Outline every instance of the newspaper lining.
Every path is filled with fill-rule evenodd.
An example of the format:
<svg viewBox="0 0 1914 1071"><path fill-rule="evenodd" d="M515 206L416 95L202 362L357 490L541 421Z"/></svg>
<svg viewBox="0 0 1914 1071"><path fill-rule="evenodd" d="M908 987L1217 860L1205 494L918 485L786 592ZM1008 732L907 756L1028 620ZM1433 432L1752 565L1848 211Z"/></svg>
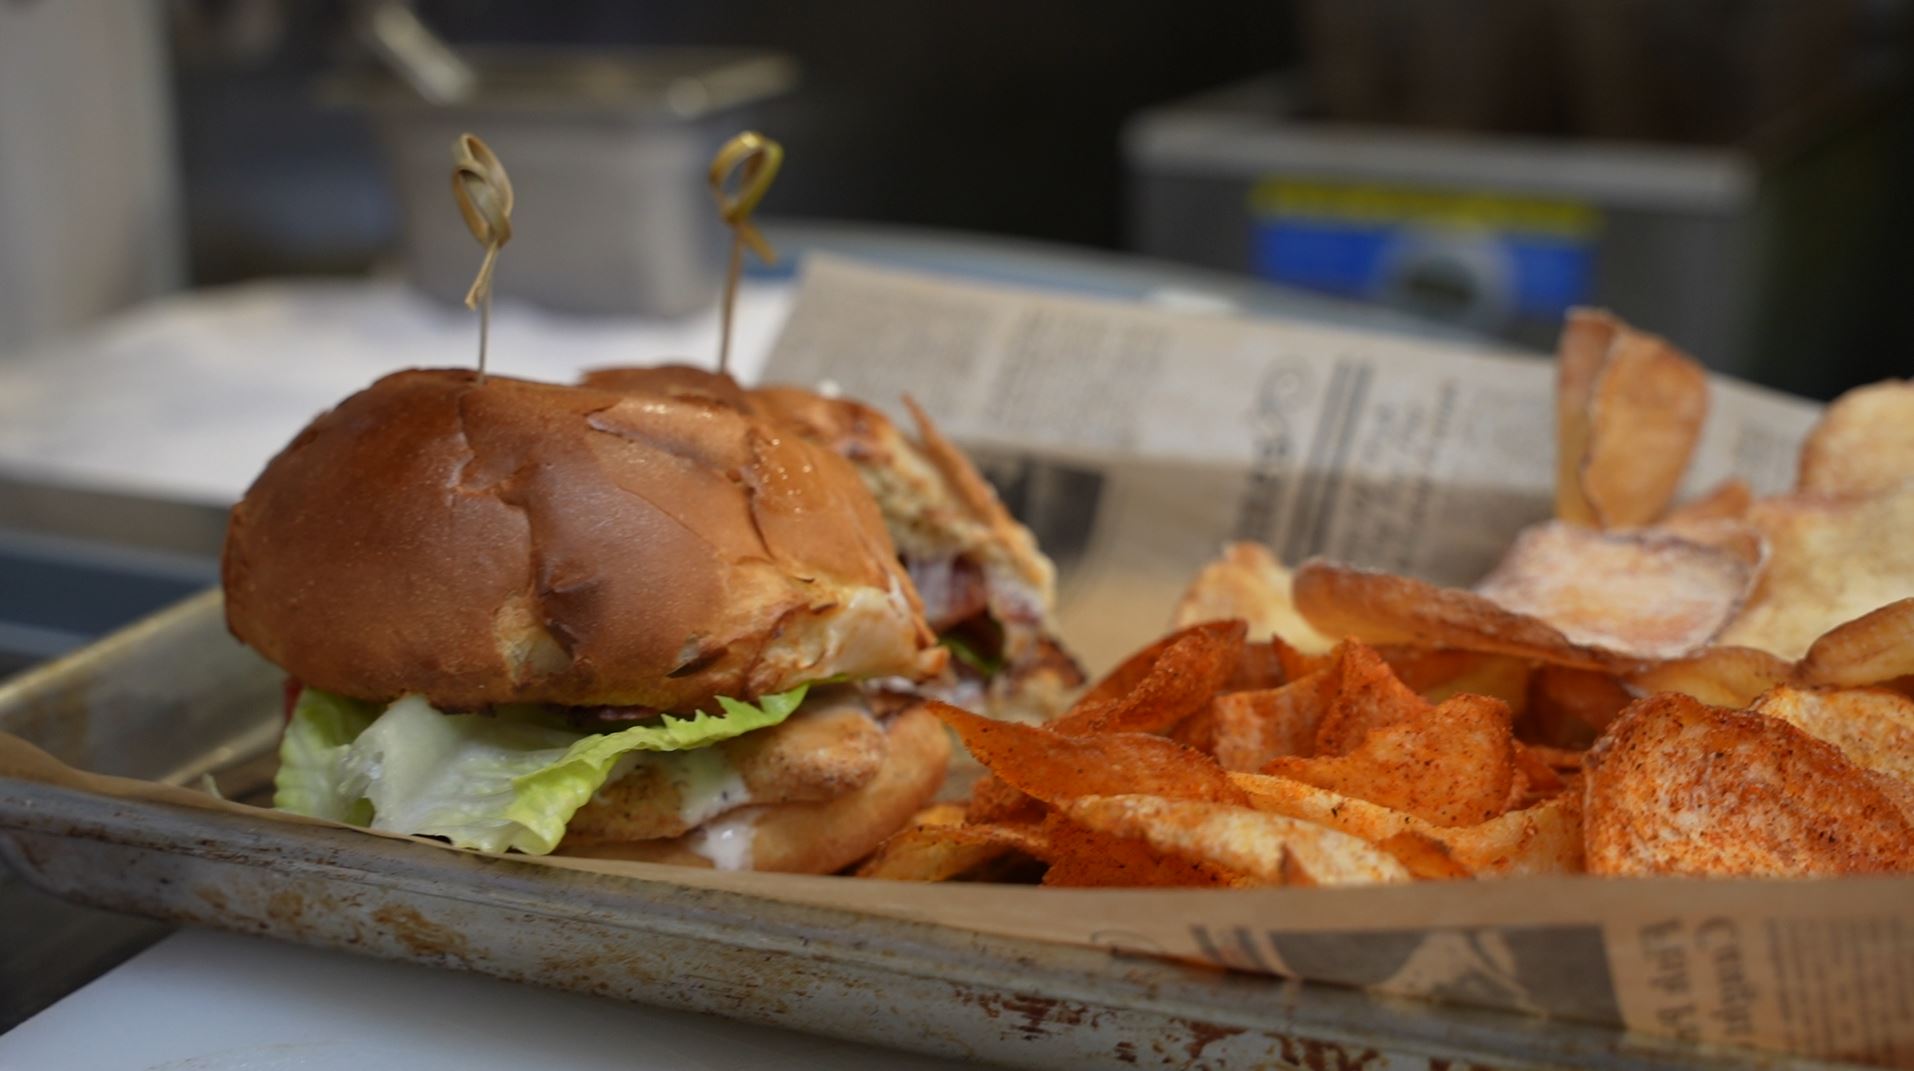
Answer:
<svg viewBox="0 0 1914 1071"><path fill-rule="evenodd" d="M1454 343L1291 321L1192 313L917 276L814 255L763 377L768 381L834 386L902 418L901 396L913 395L950 436L969 446L1060 567L1060 630L1094 667L1105 667L1158 634L1189 575L1230 539L1261 540L1290 565L1317 554L1448 584L1471 584L1491 569L1518 530L1551 514L1554 482L1554 364L1538 357L1481 352ZM1683 491L1692 496L1735 474L1765 493L1792 485L1798 446L1819 413L1813 404L1716 377L1707 425Z"/></svg>
<svg viewBox="0 0 1914 1071"><path fill-rule="evenodd" d="M1063 633L1098 666L1158 635L1187 577L1227 539L1261 538L1291 562L1318 553L1458 584L1484 573L1519 527L1548 514L1553 475L1553 367L1543 359L1481 355L1450 344L1335 328L1182 313L915 277L815 256L766 379L825 383L889 407L908 390L959 440L972 444L1007 498L1060 561ZM1622 1025L1640 1033L1914 1068L1914 878L1789 881L1617 880L1570 877L1348 889L1096 890L913 884L710 871L598 860L516 857L523 861L924 921L1019 938L1105 947L1512 1011ZM1796 447L1817 414L1810 404L1719 379L1688 494L1733 472L1770 491L1791 485ZM172 787L77 772L0 733L0 775L137 800L245 814L262 822L328 825Z"/></svg>

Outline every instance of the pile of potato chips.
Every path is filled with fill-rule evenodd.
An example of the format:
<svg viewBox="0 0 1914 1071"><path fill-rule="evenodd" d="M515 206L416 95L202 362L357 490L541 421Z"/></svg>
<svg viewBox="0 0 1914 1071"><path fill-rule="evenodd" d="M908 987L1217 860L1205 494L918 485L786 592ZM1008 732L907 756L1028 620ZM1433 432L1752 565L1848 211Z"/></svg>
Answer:
<svg viewBox="0 0 1914 1071"><path fill-rule="evenodd" d="M1706 373L1665 342L1598 312L1574 313L1559 351L1557 518L1520 534L1500 566L1470 590L1315 560L1289 572L1262 547L1239 543L1199 574L1176 612L1177 631L1134 655L1048 727L1000 723L945 706L937 710L989 771L965 807L936 808L891 840L861 871L879 879L1039 879L1053 885L1196 885L1344 884L1585 871L1598 874L1811 875L1914 871L1914 382L1888 382L1852 392L1831 405L1804 447L1795 491L1764 499L1733 481L1685 505L1672 505L1707 415Z"/></svg>

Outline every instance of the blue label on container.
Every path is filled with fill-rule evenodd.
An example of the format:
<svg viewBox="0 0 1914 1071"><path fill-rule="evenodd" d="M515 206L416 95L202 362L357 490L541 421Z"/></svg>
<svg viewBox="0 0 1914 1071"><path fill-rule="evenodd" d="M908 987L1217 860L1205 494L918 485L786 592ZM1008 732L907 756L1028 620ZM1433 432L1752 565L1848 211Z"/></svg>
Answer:
<svg viewBox="0 0 1914 1071"><path fill-rule="evenodd" d="M1598 209L1579 202L1365 184L1270 179L1258 184L1252 194L1251 268L1265 279L1336 294L1416 305L1449 306L1479 320L1521 315L1551 318L1588 299L1593 281L1595 241L1601 224Z"/></svg>

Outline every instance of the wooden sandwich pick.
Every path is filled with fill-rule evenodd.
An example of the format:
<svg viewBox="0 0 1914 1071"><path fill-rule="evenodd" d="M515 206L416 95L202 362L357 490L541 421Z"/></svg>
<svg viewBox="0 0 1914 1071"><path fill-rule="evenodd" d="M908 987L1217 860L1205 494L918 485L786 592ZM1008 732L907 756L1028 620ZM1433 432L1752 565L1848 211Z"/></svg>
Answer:
<svg viewBox="0 0 1914 1071"><path fill-rule="evenodd" d="M480 313L478 368L480 382L484 381L489 337L489 318L495 266L499 252L512 236L511 215L514 205L513 189L507 172L493 151L476 134L464 133L453 143L454 165L451 184L460 213L472 235L485 248L484 256L476 276L464 299L466 306Z"/></svg>
<svg viewBox="0 0 1914 1071"><path fill-rule="evenodd" d="M781 144L754 131L745 131L728 140L712 160L707 177L722 221L734 231L721 313L721 337L718 367L720 374L727 372L736 294L743 267L743 253L747 246L766 265L776 264L776 253L749 219L777 175L784 154ZM734 189L726 190L735 175Z"/></svg>

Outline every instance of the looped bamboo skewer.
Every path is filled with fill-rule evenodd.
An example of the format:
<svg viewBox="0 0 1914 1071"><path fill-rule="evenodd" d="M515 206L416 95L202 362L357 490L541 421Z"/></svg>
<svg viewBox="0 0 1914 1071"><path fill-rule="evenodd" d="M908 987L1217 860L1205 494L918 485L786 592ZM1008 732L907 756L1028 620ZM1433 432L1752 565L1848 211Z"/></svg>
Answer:
<svg viewBox="0 0 1914 1071"><path fill-rule="evenodd" d="M510 177L494 152L476 134L464 133L455 141L452 187L459 210L470 232L486 249L477 274L464 299L466 306L480 313L480 330L478 364L479 380L484 381L489 341L489 323L494 271L499 252L512 236L511 213L515 202Z"/></svg>
<svg viewBox="0 0 1914 1071"><path fill-rule="evenodd" d="M776 264L776 253L749 219L775 179L784 155L780 143L751 130L730 138L714 157L707 175L722 221L734 231L721 314L721 337L718 367L720 373L727 372L736 294L742 272L744 251L747 246L764 264ZM736 191L727 191L727 184L736 176Z"/></svg>

